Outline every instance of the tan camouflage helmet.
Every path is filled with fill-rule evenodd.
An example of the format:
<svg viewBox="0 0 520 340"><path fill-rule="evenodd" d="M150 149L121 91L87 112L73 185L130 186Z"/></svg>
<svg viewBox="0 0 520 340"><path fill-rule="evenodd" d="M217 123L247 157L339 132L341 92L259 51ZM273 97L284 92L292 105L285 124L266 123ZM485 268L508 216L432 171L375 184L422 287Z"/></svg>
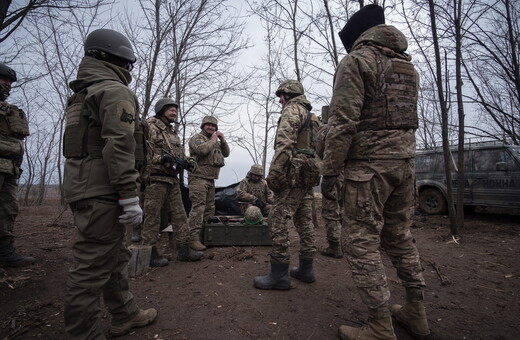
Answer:
<svg viewBox="0 0 520 340"><path fill-rule="evenodd" d="M282 93L298 95L303 95L304 93L304 89L302 85L299 81L295 80L284 80L279 86L275 93L276 97L280 97Z"/></svg>
<svg viewBox="0 0 520 340"><path fill-rule="evenodd" d="M250 225L262 223L263 216L261 210L256 206L251 206L246 209L246 210L244 214L244 220L245 224L250 224Z"/></svg>
<svg viewBox="0 0 520 340"><path fill-rule="evenodd" d="M211 116L205 116L202 121L201 124L200 128L202 129L205 124L212 124L216 126L216 130L218 130L218 128L217 119L215 117Z"/></svg>
<svg viewBox="0 0 520 340"><path fill-rule="evenodd" d="M158 116L161 111L162 111L164 107L169 106L173 106L178 109L178 105L173 99L167 98L161 98L163 99L159 99L155 105L155 115Z"/></svg>
<svg viewBox="0 0 520 340"><path fill-rule="evenodd" d="M254 175L263 176L264 174L264 170L262 166L258 164L253 164L255 165L252 165L250 170L249 173Z"/></svg>

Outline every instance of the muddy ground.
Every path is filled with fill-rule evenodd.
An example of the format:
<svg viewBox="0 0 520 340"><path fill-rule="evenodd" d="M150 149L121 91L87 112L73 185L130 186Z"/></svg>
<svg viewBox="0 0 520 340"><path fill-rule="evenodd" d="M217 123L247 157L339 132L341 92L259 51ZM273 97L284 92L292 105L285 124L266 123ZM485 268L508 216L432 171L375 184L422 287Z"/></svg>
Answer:
<svg viewBox="0 0 520 340"><path fill-rule="evenodd" d="M346 259L332 259L317 254L315 262L316 283L308 284L293 280L293 289L286 291L263 291L253 288L252 281L254 276L267 274L269 266L268 257L269 247L215 247L207 250L203 261L195 263L182 263L175 260L174 252L168 249L168 237L162 236L160 247L172 261L168 267L152 270L145 275L131 280L130 286L141 308L157 308L160 314L151 326L139 329L121 339L335 339L338 327L343 324L361 326L367 318L366 310L353 286ZM460 232L462 238L456 242L448 236L448 219L444 216L415 216L413 230L421 256L427 282L425 302L430 326L436 339L520 339L520 212L499 213L479 211L466 217L465 226ZM0 278L0 339L64 339L63 303L66 275L72 260L70 249L75 234L70 212L55 204L49 203L38 207L22 207L15 227L17 249L23 253L37 258L37 264L24 268L8 268L8 275ZM391 303L404 302L404 291L386 256L384 258L392 294ZM320 222L317 232L317 242L320 249L325 246L324 228ZM296 233L292 231L291 257L297 260L298 246ZM412 339L397 325L396 332L399 339ZM111 319L104 308L103 323L107 328Z"/></svg>

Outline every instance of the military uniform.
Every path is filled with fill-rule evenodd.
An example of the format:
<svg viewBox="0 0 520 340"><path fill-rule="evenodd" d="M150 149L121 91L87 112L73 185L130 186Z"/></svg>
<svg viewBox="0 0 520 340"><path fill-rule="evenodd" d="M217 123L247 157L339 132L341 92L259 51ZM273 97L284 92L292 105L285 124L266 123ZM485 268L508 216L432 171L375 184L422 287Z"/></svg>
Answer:
<svg viewBox="0 0 520 340"><path fill-rule="evenodd" d="M190 237L192 241L199 241L202 233L203 224L208 222L211 216L215 215L215 187L214 180L218 178L221 167L225 165L224 158L229 156L230 152L229 146L225 140L211 140L211 136L204 131L201 131L190 138L189 145L190 157L194 158L198 165L196 171L188 174L189 196L191 203L191 209L188 220L190 232Z"/></svg>
<svg viewBox="0 0 520 340"><path fill-rule="evenodd" d="M352 50L340 63L335 74L333 95L330 105L330 117L323 164L324 185L329 177L337 176L344 170L344 242L343 246L352 270L352 276L364 303L368 306L370 314L368 328L340 327L340 334L343 339L357 338L363 334L373 334L371 329L383 330L388 338L395 338L391 323L388 302L390 294L379 248L383 248L390 258L407 291L419 290L425 285L418 253L410 230L414 191L415 130L418 124L416 106L419 85L418 76L409 57L405 53L407 42L403 34L393 26L376 24L362 32L352 45ZM359 11L369 15L384 12L379 6L371 5ZM355 24L345 28L346 33L356 30L367 21L358 15Z"/></svg>
<svg viewBox="0 0 520 340"><path fill-rule="evenodd" d="M251 172L248 172L247 176L239 183L236 193L238 202L239 202L241 211L243 216L248 207L254 204L257 200L261 200L265 205L261 208L263 216L267 216L269 212L266 205L270 205L273 203L273 192L268 188L267 183L263 178L256 182L251 179Z"/></svg>
<svg viewBox="0 0 520 340"><path fill-rule="evenodd" d="M127 268L131 254L124 244L125 226L118 221L121 210L118 200L137 198L137 179L139 174L135 167L136 142L134 138L135 122L139 120L137 97L128 87L131 77L130 73L121 67L85 55L79 66L77 79L69 84L75 94L69 99L67 111L67 123L64 139L64 153L66 157L64 172L64 196L71 208L77 228L77 237L72 250L75 261L68 275L64 314L66 332L70 339L104 339L98 318L100 313L99 298L101 294L112 316L112 325L123 324L136 316L139 310L128 287ZM80 133L85 127L79 122L86 114L88 118L88 141L85 146Z"/></svg>

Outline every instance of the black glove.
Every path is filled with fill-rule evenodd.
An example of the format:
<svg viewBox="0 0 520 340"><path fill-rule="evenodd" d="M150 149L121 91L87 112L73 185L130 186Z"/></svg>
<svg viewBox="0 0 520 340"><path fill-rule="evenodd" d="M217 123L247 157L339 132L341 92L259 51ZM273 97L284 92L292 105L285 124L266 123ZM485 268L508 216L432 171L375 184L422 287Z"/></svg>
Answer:
<svg viewBox="0 0 520 340"><path fill-rule="evenodd" d="M252 204L262 210L264 209L265 205L265 203L260 199L256 199Z"/></svg>
<svg viewBox="0 0 520 340"><path fill-rule="evenodd" d="M162 164L167 163L171 165L171 166L175 165L175 161L173 157L173 156L168 153L166 153L163 149L161 152L161 162Z"/></svg>
<svg viewBox="0 0 520 340"><path fill-rule="evenodd" d="M337 199L336 195L337 195L335 186L337 179L338 176L323 176L322 179L321 185L321 189L322 195L326 198L330 200L336 201Z"/></svg>

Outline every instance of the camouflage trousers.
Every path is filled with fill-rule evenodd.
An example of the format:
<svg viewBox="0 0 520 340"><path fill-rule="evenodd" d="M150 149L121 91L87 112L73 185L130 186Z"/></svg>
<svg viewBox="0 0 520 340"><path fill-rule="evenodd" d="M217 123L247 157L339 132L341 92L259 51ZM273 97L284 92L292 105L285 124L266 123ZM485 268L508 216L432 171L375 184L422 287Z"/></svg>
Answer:
<svg viewBox="0 0 520 340"><path fill-rule="evenodd" d="M314 225L312 219L312 206L313 194L312 189L290 188L274 195L274 203L269 215L269 225L272 242L271 258L272 257L281 262L288 263L290 259L289 250L290 241L289 240L289 225L292 220L300 237L300 250L299 252L301 256L312 257L316 251L314 231Z"/></svg>
<svg viewBox="0 0 520 340"><path fill-rule="evenodd" d="M352 276L363 301L368 307L372 317L379 319L390 316L388 305L390 294L385 269L382 262L379 246L387 253L404 287L420 288L425 286L418 250L410 230L412 209L414 201L414 160L378 160L376 161L348 161L346 166L344 192L343 248L346 253L352 272Z"/></svg>
<svg viewBox="0 0 520 340"><path fill-rule="evenodd" d="M329 244L334 243L341 244L341 232L342 226L341 222L343 201L343 176L339 175L336 184L336 194L339 200L330 200L322 196L322 208L321 215L325 222L326 233Z"/></svg>
<svg viewBox="0 0 520 340"><path fill-rule="evenodd" d="M13 232L16 217L17 217L19 209L17 197L17 180L16 176L4 173L0 173L0 247L9 244L12 237L14 237Z"/></svg>
<svg viewBox="0 0 520 340"><path fill-rule="evenodd" d="M183 203L178 179L174 179L173 183L154 181L145 189L144 211L145 213L142 232L143 244L152 246L156 244L159 238L159 229L161 222L161 207L165 208L169 217L169 221L172 225L173 229L173 236L178 244L186 244L189 240L189 232L186 214Z"/></svg>
<svg viewBox="0 0 520 340"><path fill-rule="evenodd" d="M112 316L112 324L117 324L125 322L134 316L139 311L128 285L128 262L131 257L131 252L124 246L125 226L119 223L118 219L122 211L117 202L117 197L99 197L94 199L87 199L72 203L70 207L74 215L74 221L77 228L77 236L72 251L75 260L68 274L66 289L64 316L67 339L105 339L101 323L100 297L103 296L104 302Z"/></svg>
<svg viewBox="0 0 520 340"><path fill-rule="evenodd" d="M203 224L209 222L210 218L215 215L215 187L214 180L210 180L197 177L189 177L189 196L191 203L191 209L189 215L188 223L189 225L190 239L194 241L199 240L202 236Z"/></svg>

